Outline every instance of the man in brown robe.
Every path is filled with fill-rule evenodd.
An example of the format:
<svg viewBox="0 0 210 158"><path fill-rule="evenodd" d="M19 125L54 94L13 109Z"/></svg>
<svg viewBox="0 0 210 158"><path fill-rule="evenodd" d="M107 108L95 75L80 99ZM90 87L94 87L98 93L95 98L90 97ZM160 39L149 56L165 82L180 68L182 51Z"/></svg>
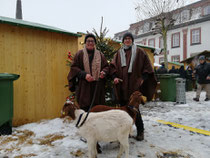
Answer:
<svg viewBox="0 0 210 158"><path fill-rule="evenodd" d="M155 90L157 83L151 63L147 55L144 51L133 44L134 40L133 35L130 33L125 33L122 40L123 44L123 45L120 50L116 53L110 65L110 75L113 77L115 86L116 86L116 94L118 101L121 105L125 105L128 104L129 98L131 94L135 91L139 91L145 96L146 96L148 101L152 100ZM135 123L137 128L137 135L136 139L139 140L143 140L144 138L144 127L140 112L139 112Z"/></svg>
<svg viewBox="0 0 210 158"><path fill-rule="evenodd" d="M109 66L106 59L102 53L100 52L95 48L96 40L95 36L92 34L87 34L85 38L85 46L83 50L80 50L75 54L73 62L71 66L71 69L69 73L67 78L69 82L69 90L73 92L76 91L76 98L79 105L82 110L88 111L89 108L93 99L94 94L97 84L97 90L93 105L104 105L105 103L105 78L106 76L109 72Z"/></svg>

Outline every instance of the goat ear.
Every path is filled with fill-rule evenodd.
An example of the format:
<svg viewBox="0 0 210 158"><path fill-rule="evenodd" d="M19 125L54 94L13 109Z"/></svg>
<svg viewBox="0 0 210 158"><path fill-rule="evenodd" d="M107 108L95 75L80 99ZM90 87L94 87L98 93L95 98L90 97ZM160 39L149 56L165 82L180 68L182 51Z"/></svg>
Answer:
<svg viewBox="0 0 210 158"><path fill-rule="evenodd" d="M141 97L143 95L139 90L138 92Z"/></svg>
<svg viewBox="0 0 210 158"><path fill-rule="evenodd" d="M71 108L69 109L68 110L68 116L71 117L74 121L76 117L75 114L75 109Z"/></svg>
<svg viewBox="0 0 210 158"><path fill-rule="evenodd" d="M80 107L77 101L74 102L74 103L77 108L80 109Z"/></svg>
<svg viewBox="0 0 210 158"><path fill-rule="evenodd" d="M66 102L63 107L67 107L68 105Z"/></svg>

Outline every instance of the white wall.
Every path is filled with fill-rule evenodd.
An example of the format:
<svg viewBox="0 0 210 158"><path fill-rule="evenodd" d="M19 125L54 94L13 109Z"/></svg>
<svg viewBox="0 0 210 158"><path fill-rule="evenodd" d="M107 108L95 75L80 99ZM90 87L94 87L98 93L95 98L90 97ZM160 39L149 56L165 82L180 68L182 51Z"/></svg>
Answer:
<svg viewBox="0 0 210 158"><path fill-rule="evenodd" d="M188 56L186 57L190 57L190 54L204 51L205 50L210 50L210 21L209 21L202 23L189 26L188 29L189 27L188 34L188 49L187 48ZM190 29L198 28L201 27L201 44L197 45L192 45L191 47L190 42Z"/></svg>
<svg viewBox="0 0 210 158"><path fill-rule="evenodd" d="M183 59L183 31L181 30L188 28L187 35L187 58L191 57L190 56L190 54L204 51L205 50L210 50L210 21L206 21L208 22L199 23L194 25L192 25L185 27L179 28L174 30L170 30L168 33L167 40L167 47L169 51L168 60L169 61L171 61L171 56L180 55L180 61L184 60ZM201 44L193 45L191 45L191 29L195 29L196 28L201 28ZM171 38L172 34L177 33L179 32L180 34L180 47L174 48L171 47ZM135 39L135 42L139 42L144 39L146 38L147 40L146 45L148 45L148 40L152 38L155 38L155 47L158 48L159 48L159 38L161 35L157 34L159 35L151 35L146 37ZM159 58L164 56L162 55L158 55L156 56L155 57L155 62L158 63L159 63Z"/></svg>
<svg viewBox="0 0 210 158"><path fill-rule="evenodd" d="M172 30L168 32L167 39L167 46L169 47L167 47L169 51L168 60L169 61L171 61L171 56L180 55L180 60L184 59L183 58L183 35L182 28L177 28L179 29ZM172 33L173 34L176 33L180 33L180 46L176 48L172 48L171 42L173 41L171 41L172 37Z"/></svg>

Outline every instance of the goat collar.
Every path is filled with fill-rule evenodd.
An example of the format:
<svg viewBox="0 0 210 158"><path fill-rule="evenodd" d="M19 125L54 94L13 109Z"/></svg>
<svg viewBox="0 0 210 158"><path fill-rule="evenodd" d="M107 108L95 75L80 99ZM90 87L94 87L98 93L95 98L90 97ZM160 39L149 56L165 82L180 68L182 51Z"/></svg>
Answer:
<svg viewBox="0 0 210 158"><path fill-rule="evenodd" d="M76 127L79 128L80 127L79 124L84 113L81 113L76 124Z"/></svg>
<svg viewBox="0 0 210 158"><path fill-rule="evenodd" d="M76 109L75 112L76 119L78 119L76 125L76 126L78 129L81 125L81 120L83 116L83 113L84 115L85 111L81 109Z"/></svg>
<svg viewBox="0 0 210 158"><path fill-rule="evenodd" d="M135 106L131 105L128 105L128 107L138 113L139 112L139 108L138 110Z"/></svg>

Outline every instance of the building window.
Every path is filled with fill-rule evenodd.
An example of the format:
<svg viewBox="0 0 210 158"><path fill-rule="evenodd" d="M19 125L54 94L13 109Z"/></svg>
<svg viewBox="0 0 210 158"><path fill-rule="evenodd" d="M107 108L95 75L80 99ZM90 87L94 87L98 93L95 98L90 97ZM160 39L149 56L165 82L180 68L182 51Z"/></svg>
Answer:
<svg viewBox="0 0 210 158"><path fill-rule="evenodd" d="M203 15L207 15L210 14L210 5L209 5L205 7L203 11Z"/></svg>
<svg viewBox="0 0 210 158"><path fill-rule="evenodd" d="M172 56L171 59L172 62L180 62L180 55L175 55L177 56Z"/></svg>
<svg viewBox="0 0 210 158"><path fill-rule="evenodd" d="M133 34L131 35L136 35L136 29L133 29L129 32Z"/></svg>
<svg viewBox="0 0 210 158"><path fill-rule="evenodd" d="M146 22L143 27L143 31L144 33L149 31L150 29L150 23L148 22Z"/></svg>
<svg viewBox="0 0 210 158"><path fill-rule="evenodd" d="M143 39L142 42L143 45L146 45L147 39Z"/></svg>
<svg viewBox="0 0 210 158"><path fill-rule="evenodd" d="M159 37L159 48L163 49L164 48L163 41L163 37Z"/></svg>
<svg viewBox="0 0 210 158"><path fill-rule="evenodd" d="M173 17L172 17L175 21L174 25L176 25L180 23L181 21L181 14L173 14Z"/></svg>
<svg viewBox="0 0 210 158"><path fill-rule="evenodd" d="M148 42L148 46L156 47L155 46L155 38L151 39L149 39Z"/></svg>
<svg viewBox="0 0 210 158"><path fill-rule="evenodd" d="M159 60L159 64L163 63L164 61L164 57L160 57Z"/></svg>
<svg viewBox="0 0 210 158"><path fill-rule="evenodd" d="M175 33L173 34L172 35L172 48L180 47L180 33Z"/></svg>
<svg viewBox="0 0 210 158"><path fill-rule="evenodd" d="M192 9L191 20L199 19L201 17L202 11L201 7L196 8Z"/></svg>
<svg viewBox="0 0 210 158"><path fill-rule="evenodd" d="M142 34L143 32L143 26L140 26L138 31L138 35Z"/></svg>
<svg viewBox="0 0 210 158"><path fill-rule="evenodd" d="M191 32L191 45L198 44L202 43L201 42L201 28L195 28L197 29L192 29Z"/></svg>
<svg viewBox="0 0 210 158"><path fill-rule="evenodd" d="M183 10L181 13L181 22L187 22L185 21L189 20L190 16L190 10Z"/></svg>
<svg viewBox="0 0 210 158"><path fill-rule="evenodd" d="M140 42L141 45L145 45L143 40L141 41Z"/></svg>
<svg viewBox="0 0 210 158"><path fill-rule="evenodd" d="M137 44L143 45L143 41L137 41L139 42L134 42Z"/></svg>

